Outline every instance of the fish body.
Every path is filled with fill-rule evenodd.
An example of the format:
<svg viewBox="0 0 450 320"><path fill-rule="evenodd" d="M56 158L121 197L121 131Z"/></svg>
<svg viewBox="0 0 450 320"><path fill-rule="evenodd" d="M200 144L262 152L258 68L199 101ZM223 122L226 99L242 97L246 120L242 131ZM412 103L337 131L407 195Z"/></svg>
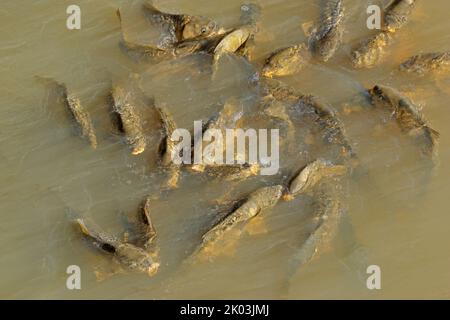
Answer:
<svg viewBox="0 0 450 320"><path fill-rule="evenodd" d="M227 233L253 218L263 210L274 206L281 197L283 188L280 184L275 186L267 187L263 187L251 193L245 201L235 210L228 215L211 229L202 236L202 243L197 251L197 253L208 249L225 236Z"/></svg>
<svg viewBox="0 0 450 320"><path fill-rule="evenodd" d="M321 254L325 253L331 249L338 233L340 224L344 213L342 204L338 197L333 195L323 195L316 197L316 210L315 214L319 220L316 228L310 234L306 240L294 255L289 262L288 269L288 276L290 277L302 266L316 258Z"/></svg>
<svg viewBox="0 0 450 320"><path fill-rule="evenodd" d="M83 219L77 219L76 221L81 230L84 235L92 240L97 244L99 248L108 253L113 255L116 261L127 268L133 271L142 272L152 276L159 270L159 263L155 261L151 254L145 250L130 243L123 242L98 230L92 226L88 226Z"/></svg>
<svg viewBox="0 0 450 320"><path fill-rule="evenodd" d="M242 180L258 174L260 169L260 164L250 164L246 163L244 164L229 164L231 165L226 164L220 165L206 166L202 169L206 174L214 177L220 179L227 181L231 181Z"/></svg>
<svg viewBox="0 0 450 320"><path fill-rule="evenodd" d="M360 43L358 47L352 51L351 56L352 63L355 68L371 68L375 66L382 61L387 53L387 47L393 43L393 35L389 32L382 31L376 34Z"/></svg>
<svg viewBox="0 0 450 320"><path fill-rule="evenodd" d="M340 45L342 40L343 30L343 21L344 13L343 0L328 0L324 7L320 24L311 34L308 42L311 51L314 57L321 61L326 62L333 56Z"/></svg>
<svg viewBox="0 0 450 320"><path fill-rule="evenodd" d="M141 210L141 219L142 223L141 224L143 227L145 243L144 244L144 248L148 250L153 249L154 249L154 243L157 235L155 227L152 221L151 214L151 202L150 198L147 198L143 203Z"/></svg>
<svg viewBox="0 0 450 320"><path fill-rule="evenodd" d="M343 158L348 160L357 158L352 146L348 138L344 125L333 108L329 105L322 102L312 95L304 95L300 98L298 106L301 108L304 107L308 108L318 124L322 128L324 136L324 141L329 144L334 144L341 147L341 155Z"/></svg>
<svg viewBox="0 0 450 320"><path fill-rule="evenodd" d="M73 93L69 90L65 84L60 83L53 79L40 77L36 77L40 80L51 86L55 91L58 97L58 100L62 99L67 108L70 112L74 119L80 129L82 137L87 139L93 149L97 149L97 139L94 127L89 113L82 105L79 98Z"/></svg>
<svg viewBox="0 0 450 320"><path fill-rule="evenodd" d="M66 91L66 103L70 110L73 116L81 129L81 136L88 139L92 148L96 149L97 145L97 140L95 132L89 113L83 108L79 99L73 94Z"/></svg>
<svg viewBox="0 0 450 320"><path fill-rule="evenodd" d="M393 114L401 130L405 133L417 139L421 146L422 153L426 156L432 158L436 157L436 148L439 134L436 130L432 129L422 114L419 108L409 99L393 88L381 85L375 85L369 92L374 106L386 109Z"/></svg>
<svg viewBox="0 0 450 320"><path fill-rule="evenodd" d="M448 71L450 68L450 52L445 52L441 53L437 52L435 53L428 53L416 55L411 57L405 61L400 65L400 70L404 72L410 73L414 73L420 75L424 75L428 73L443 71Z"/></svg>
<svg viewBox="0 0 450 320"><path fill-rule="evenodd" d="M149 3L143 4L143 7L145 12L151 23L159 25L163 27L163 32L161 35L159 43L159 47L165 49L173 48L179 43L183 41L203 39L224 33L225 29L221 27L214 21L206 17L200 16L194 16L183 14L171 14L162 12Z"/></svg>
<svg viewBox="0 0 450 320"><path fill-rule="evenodd" d="M340 155L344 161L350 160L352 167L357 161L357 156L349 140L344 126L341 120L332 106L311 95L305 95L297 92L290 87L281 83L280 81L272 79L266 79L264 89L266 94L270 95L279 101L285 102L291 105L292 109L298 112L302 112L311 116L313 121L322 129L324 142L328 144L334 144L340 146L341 150L341 154Z"/></svg>
<svg viewBox="0 0 450 320"><path fill-rule="evenodd" d="M133 101L133 94L127 91L126 87L117 84L112 87L111 95L113 102L113 110L119 117L121 129L125 135L127 141L131 148L133 156L142 153L145 149L147 144L143 129L142 120L136 105L135 106L136 101Z"/></svg>
<svg viewBox="0 0 450 320"><path fill-rule="evenodd" d="M161 107L156 107L160 118L163 134L163 136L159 146L159 153L162 166L165 167L169 175L168 179L165 184L164 188L172 189L177 187L180 178L181 172L181 166L173 162L172 159L175 147L175 142L172 138L173 133L176 129L176 125L171 114L165 109Z"/></svg>
<svg viewBox="0 0 450 320"><path fill-rule="evenodd" d="M159 149L162 163L163 166L169 166L172 162L172 153L175 147L175 141L172 140L172 135L176 128L175 122L170 114L165 108L157 107L158 114L159 114L162 127L163 135L160 145Z"/></svg>
<svg viewBox="0 0 450 320"><path fill-rule="evenodd" d="M415 5L416 0L393 0L388 6L385 10L384 21L384 29L390 32L395 32L407 23L410 15Z"/></svg>
<svg viewBox="0 0 450 320"><path fill-rule="evenodd" d="M218 61L224 54L234 53L249 39L250 35L250 28L246 27L242 27L233 31L223 38L219 43L214 50L214 61Z"/></svg>

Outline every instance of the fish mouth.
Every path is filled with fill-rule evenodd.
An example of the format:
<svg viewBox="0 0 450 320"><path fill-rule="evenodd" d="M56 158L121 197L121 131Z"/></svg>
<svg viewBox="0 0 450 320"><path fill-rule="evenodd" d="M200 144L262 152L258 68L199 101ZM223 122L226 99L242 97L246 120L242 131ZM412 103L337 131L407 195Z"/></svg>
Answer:
<svg viewBox="0 0 450 320"><path fill-rule="evenodd" d="M290 192L291 191L289 191L285 192L282 196L281 199L285 201L291 201L295 198L294 197Z"/></svg>
<svg viewBox="0 0 450 320"><path fill-rule="evenodd" d="M150 277L155 275L158 271L160 264L158 263L154 263L147 269L147 273Z"/></svg>
<svg viewBox="0 0 450 320"><path fill-rule="evenodd" d="M145 145L141 146L139 146L135 147L132 151L132 155L138 155L142 153L145 149Z"/></svg>
<svg viewBox="0 0 450 320"><path fill-rule="evenodd" d="M267 68L264 68L261 73L262 76L268 78L273 78L273 76L274 72L271 70Z"/></svg>

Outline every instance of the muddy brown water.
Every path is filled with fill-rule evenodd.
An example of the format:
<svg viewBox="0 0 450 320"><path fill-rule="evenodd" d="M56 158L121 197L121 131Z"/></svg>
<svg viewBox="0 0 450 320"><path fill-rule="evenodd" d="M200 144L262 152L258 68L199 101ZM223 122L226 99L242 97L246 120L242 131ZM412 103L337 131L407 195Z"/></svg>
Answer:
<svg viewBox="0 0 450 320"><path fill-rule="evenodd" d="M263 15L257 37L256 64L252 66L239 59L230 59L212 83L208 57L197 56L160 64L135 63L118 48L121 32L115 12L118 6L131 6L131 1L9 1L3 1L0 11L0 84L0 229L0 298L27 298L120 298L157 299L180 298L450 298L449 213L450 141L448 102L450 91L450 78L419 78L399 75L395 68L404 58L419 52L449 50L449 2L444 0L420 1L408 25L401 30L386 62L371 70L352 70L348 58L351 47L370 33L365 26L367 1L347 0L344 43L334 58L325 64L310 64L299 74L282 80L303 92L320 96L334 106L342 117L353 145L368 174L349 181L347 203L355 237L366 253L365 259L349 249L331 251L299 269L291 279L287 292L280 289L285 282L285 269L291 255L302 243L311 227L311 198L304 197L278 205L266 215L265 233L242 237L233 256L222 256L212 262L181 270L180 263L199 241L201 234L218 213L213 200L283 180L312 157L327 154L326 146L318 144L310 153L302 153L301 134L292 142L298 147L281 153L281 170L278 176L252 178L241 184L232 184L184 173L179 189L161 195L160 186L164 176L157 168L155 150L161 134L153 119L148 120L149 149L135 158L111 126L107 96L111 80L122 78L133 72L143 75L144 90L169 109L179 126L190 129L194 120L207 119L227 98L234 97L245 107L255 97L254 85L250 80L266 56L274 49L306 40L301 25L319 17L318 1L260 1ZM70 222L74 214L90 218L109 232L119 235L123 232L123 216L135 213L140 202L148 193L158 197L153 203L153 218L158 232L162 263L159 274L153 278L138 274L121 274L101 282L96 281L94 270L108 267L110 259L88 246ZM411 96L422 108L433 127L440 132L439 165L431 171L416 155L417 149L404 138L386 114L371 111L360 97L361 90L377 83L392 85ZM75 135L66 111L60 107L47 105L48 93L35 75L52 77L66 83L79 97L91 114L98 134L99 147L95 151ZM170 1L154 1L162 10L208 16L227 26L238 23L241 1ZM66 30L66 7L71 4L80 5L82 13L82 30ZM381 290L367 290L364 266L379 265L382 273ZM81 290L67 290L66 267L77 264L82 270ZM346 114L347 106L359 106L363 111ZM255 126L266 124L257 120Z"/></svg>

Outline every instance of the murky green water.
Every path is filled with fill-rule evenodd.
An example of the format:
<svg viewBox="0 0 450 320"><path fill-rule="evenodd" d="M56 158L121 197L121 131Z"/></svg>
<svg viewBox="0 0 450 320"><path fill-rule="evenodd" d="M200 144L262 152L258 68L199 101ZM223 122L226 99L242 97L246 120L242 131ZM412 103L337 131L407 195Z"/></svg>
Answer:
<svg viewBox="0 0 450 320"><path fill-rule="evenodd" d="M297 150L280 154L282 170L278 176L251 178L241 185L225 183L185 172L178 190L161 194L160 185L164 177L156 164L156 150L160 135L159 129L150 130L148 152L135 158L111 126L107 96L111 81L135 72L143 75L145 91L170 110L179 126L191 129L194 120L207 119L229 97L251 102L254 90L248 79L274 49L306 40L301 24L315 20L319 13L318 0L259 1L263 12L260 30L256 37L256 62L253 67L240 60L231 60L213 83L208 57L198 56L158 65L135 63L118 48L121 32L115 11L120 6L132 5L127 1L4 1L0 8L0 210L2 221L0 225L0 298L22 298L142 298L146 299L193 298L450 298L450 259L446 246L448 242L449 170L447 166L450 156L448 99L450 94L449 78L434 79L402 76L396 72L397 65L408 56L421 52L449 50L449 4L446 0L420 1L408 25L402 29L387 61L373 70L353 70L349 63L350 48L369 33L365 26L367 1L346 0L347 15L344 44L330 63L309 65L302 73L282 80L303 92L318 95L333 105L340 113L352 142L368 174L352 180L349 185L348 210L357 240L367 251L367 261L353 261L351 248L331 251L299 269L292 279L287 293L279 290L285 280L285 268L292 253L303 243L311 223L311 214L307 197L281 203L272 210L265 221L267 233L242 237L233 256L222 256L212 262L181 270L180 263L199 241L202 234L217 212L213 200L255 188L266 183L281 183L308 158ZM89 217L108 232L119 234L123 231L123 214L133 215L147 194L160 196L153 203L153 217L158 233L162 263L159 274L153 278L138 274L121 274L101 282L96 281L94 270L109 266L110 259L86 245L70 222L71 214ZM345 105L354 105L361 88L372 86L376 83L392 85L411 96L420 106L435 130L440 131L439 164L432 172L415 155L415 149L385 115L367 110L346 114ZM66 83L79 97L91 114L98 134L99 146L94 152L85 141L75 136L65 110L47 105L47 90L35 75L52 77ZM241 1L170 1L154 1L161 10L208 16L228 27L238 23ZM354 271L367 263L381 266L383 289L371 291L366 288L365 275ZM66 27L66 7L71 4L80 5L82 13L82 29L69 31ZM67 290L66 267L77 264L82 270L82 290ZM326 154L327 150L319 149L317 154Z"/></svg>

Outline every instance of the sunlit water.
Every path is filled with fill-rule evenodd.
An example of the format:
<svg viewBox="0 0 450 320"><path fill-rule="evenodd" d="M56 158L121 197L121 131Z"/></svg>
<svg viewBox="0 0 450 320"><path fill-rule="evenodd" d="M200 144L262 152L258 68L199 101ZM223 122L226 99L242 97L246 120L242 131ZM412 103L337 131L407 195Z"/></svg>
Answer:
<svg viewBox="0 0 450 320"><path fill-rule="evenodd" d="M230 97L239 98L244 106L255 94L254 82L249 81L270 52L280 47L302 42L307 38L301 26L319 17L318 1L309 0L259 1L262 7L261 27L256 37L256 61L254 67L239 59L230 60L212 83L209 57L197 56L158 65L134 62L117 46L122 34L115 10L129 1L3 1L0 10L0 85L0 205L1 211L0 298L137 298L141 299L198 298L450 298L449 218L448 211L450 142L448 124L450 120L447 103L450 93L450 79L417 78L398 74L396 67L406 57L421 52L449 50L449 2L444 0L420 1L408 25L401 30L386 62L372 70L354 70L349 63L349 49L370 33L365 26L368 1L347 0L344 43L334 58L326 64L310 64L299 74L282 80L300 91L322 97L338 110L366 173L353 177L348 189L348 212L357 241L366 251L366 260L350 250L332 250L300 268L290 280L287 292L280 289L286 281L285 269L290 257L301 245L311 227L310 197L280 203L265 218L265 233L242 237L233 256L221 256L212 262L181 269L180 264L199 242L202 234L217 214L214 199L231 197L265 184L286 182L286 178L310 159L298 150L280 154L282 169L275 177L255 177L240 184L229 184L184 172L178 190L161 194L160 185L164 177L156 164L156 151L161 132L154 119L148 119L149 149L141 156L134 157L112 126L107 96L111 81L125 77L131 72L142 74L145 92L167 107L180 127L191 129L194 120L207 119ZM135 214L141 201L149 194L158 198L152 202L153 217L158 233L162 264L158 275L152 278L138 274L119 274L101 282L97 282L93 271L110 266L111 259L88 246L70 222L74 215L89 217L109 233L122 234L124 216ZM432 170L420 161L414 148L389 119L389 115L367 110L360 92L376 83L391 85L408 94L421 106L432 127L440 132L439 165ZM95 151L75 135L65 109L47 104L48 89L36 79L37 75L59 79L76 93L92 116L100 145ZM241 1L193 1L161 0L154 3L164 11L208 16L229 27L238 24ZM80 5L82 12L82 29L70 31L66 28L66 7L71 4ZM364 266L379 265L382 273L381 290L367 290ZM82 290L67 290L66 285L66 267L77 264L82 270ZM346 114L345 107L362 106L362 111ZM323 156L328 150L315 151Z"/></svg>

